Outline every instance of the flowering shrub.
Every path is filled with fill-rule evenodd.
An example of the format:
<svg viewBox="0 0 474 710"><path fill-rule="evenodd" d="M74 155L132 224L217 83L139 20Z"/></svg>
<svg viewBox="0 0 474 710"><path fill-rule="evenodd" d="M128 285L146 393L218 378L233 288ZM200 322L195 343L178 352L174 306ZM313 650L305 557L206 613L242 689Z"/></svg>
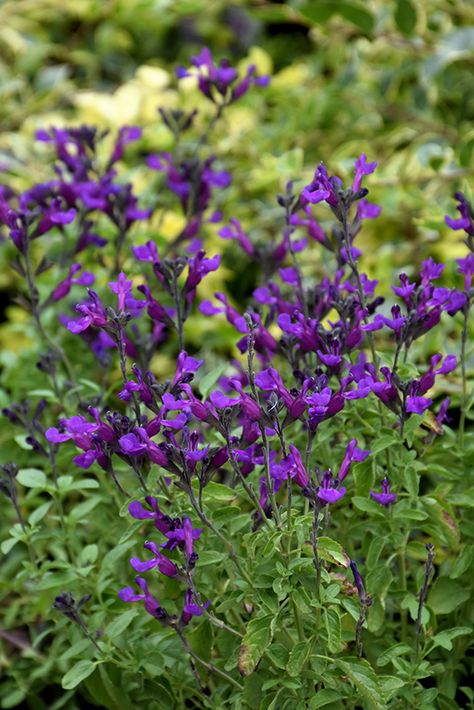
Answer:
<svg viewBox="0 0 474 710"><path fill-rule="evenodd" d="M378 166L364 154L356 158L352 183L346 185L321 162L308 185L296 177L276 199L273 231L268 241L213 205L233 179L209 149L214 126L225 118L227 108L249 91L264 91L269 80L250 65L242 76L224 59L217 63L206 49L177 71L178 80L193 78L212 111L207 123L198 110L160 109L161 119L174 135L174 150L142 157L160 181L156 203L144 204L123 169L129 145L142 139L139 127L123 126L107 148L107 135L92 126L41 130L36 137L52 147L55 177L18 194L6 184L0 188L0 217L18 286L17 301L29 315L39 349L36 374L30 364L21 388L25 397L7 404L2 411L20 449L2 464L1 489L11 527L4 530L7 673L2 708L54 697L56 707L78 707L79 696L101 707L397 708L402 707L454 707L474 700L468 678L471 671L471 526L457 512L472 506L468 464L471 451L468 332L474 268L474 214L463 193L456 194L460 218L445 218L449 227L465 236L466 256L458 260L458 278L452 266L425 259L418 276L403 274L388 294L365 271L357 238L367 220L376 220L382 208L368 200L370 177ZM235 303L229 293L217 292L211 300L203 290L220 266L220 255L207 250L216 234L259 276L248 303ZM209 348L203 331L202 348L190 350L186 334L193 322L220 330L227 321L237 346L228 357ZM168 243L159 237L160 209L173 202L181 208L184 225ZM175 359L172 373L161 371L155 355L165 352Z"/></svg>

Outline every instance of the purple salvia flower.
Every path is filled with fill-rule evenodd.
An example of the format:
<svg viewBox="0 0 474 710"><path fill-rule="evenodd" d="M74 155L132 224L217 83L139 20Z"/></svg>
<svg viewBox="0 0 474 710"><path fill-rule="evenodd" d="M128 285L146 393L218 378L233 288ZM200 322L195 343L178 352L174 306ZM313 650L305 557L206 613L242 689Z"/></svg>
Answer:
<svg viewBox="0 0 474 710"><path fill-rule="evenodd" d="M146 541L144 545L145 549L150 550L153 554L153 559L143 562L139 558L133 557L130 560L130 564L136 571L141 573L157 567L162 574L169 577L176 577L180 574L177 566L158 550L158 548L154 542L150 541Z"/></svg>
<svg viewBox="0 0 474 710"><path fill-rule="evenodd" d="M472 279L474 272L474 254L470 253L464 258L457 259L458 267L459 265L458 272L464 275L464 290L469 292L472 287Z"/></svg>
<svg viewBox="0 0 474 710"><path fill-rule="evenodd" d="M78 277L74 278L74 275L83 268L78 262L71 265L68 276L64 280L60 282L52 292L48 300L51 302L56 302L66 297L69 293L73 284L88 286L93 286L96 277L90 272L85 271Z"/></svg>
<svg viewBox="0 0 474 710"><path fill-rule="evenodd" d="M460 218L456 219L453 219L448 216L445 216L445 222L450 228L456 231L463 229L468 235L470 237L474 236L474 219L471 207L463 193L457 192L454 196L458 203L457 209L460 214Z"/></svg>
<svg viewBox="0 0 474 710"><path fill-rule="evenodd" d="M151 510L147 509L138 501L134 501L128 505L129 514L134 518L140 520L153 520L155 528L164 534L172 528L172 522L170 518L162 513L159 507L157 498L146 495L145 500L148 506L150 506Z"/></svg>
<svg viewBox="0 0 474 710"><path fill-rule="evenodd" d="M362 153L355 163L355 174L352 189L354 193L359 192L361 186L362 176L372 174L377 166L377 162L367 163L367 156Z"/></svg>
<svg viewBox="0 0 474 710"><path fill-rule="evenodd" d="M347 446L342 463L337 476L337 480L341 482L345 479L353 462L360 462L365 460L370 453L368 450L362 450L357 448L357 439L352 439Z"/></svg>
<svg viewBox="0 0 474 710"><path fill-rule="evenodd" d="M354 578L354 582L358 592L360 599L363 600L366 598L366 594L365 589L362 578L355 562L355 561L351 560L350 565Z"/></svg>
<svg viewBox="0 0 474 710"><path fill-rule="evenodd" d="M162 546L171 550L177 546L185 548L186 552L190 551L190 555L186 554L189 558L193 553L193 541L198 540L202 532L202 528L197 528L193 529L189 518L185 517L183 523L182 527L176 527L165 534L169 541Z"/></svg>
<svg viewBox="0 0 474 710"><path fill-rule="evenodd" d="M371 490L370 493L371 497L375 500L381 505L387 507L394 503L396 500L396 494L391 492L389 480L386 476L382 481L381 485L382 489L382 493L377 493Z"/></svg>
<svg viewBox="0 0 474 710"><path fill-rule="evenodd" d="M432 399L420 396L411 395L407 397L406 404L406 412L420 415L424 413L431 405L433 401Z"/></svg>
<svg viewBox="0 0 474 710"><path fill-rule="evenodd" d="M191 620L195 616L200 616L203 614L203 610L208 608L210 604L210 600L200 606L194 602L193 593L191 589L187 589L185 597L185 603L181 617L180 621L183 626L187 625Z"/></svg>
<svg viewBox="0 0 474 710"><path fill-rule="evenodd" d="M118 595L121 600L127 603L143 600L145 609L150 615L159 620L163 620L167 617L167 613L160 605L154 596L150 593L145 579L137 576L135 579L135 583L139 586L143 593L136 594L132 587L129 586L122 589L118 593Z"/></svg>
<svg viewBox="0 0 474 710"><path fill-rule="evenodd" d="M346 494L346 487L339 488L335 488L334 485L335 482L330 469L324 473L321 484L318 489L317 494L318 498L325 504L333 504L337 502Z"/></svg>
<svg viewBox="0 0 474 710"><path fill-rule="evenodd" d="M116 282L109 282L109 286L113 292L117 295L118 301L118 308L119 312L123 312L125 309L126 298L131 292L133 285L133 280L127 280L126 275L121 271Z"/></svg>

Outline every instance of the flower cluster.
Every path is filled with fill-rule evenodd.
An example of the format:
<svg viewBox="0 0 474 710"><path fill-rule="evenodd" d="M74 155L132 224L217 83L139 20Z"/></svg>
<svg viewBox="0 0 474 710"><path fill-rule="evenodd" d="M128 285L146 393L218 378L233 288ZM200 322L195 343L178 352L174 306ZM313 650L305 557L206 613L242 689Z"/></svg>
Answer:
<svg viewBox="0 0 474 710"><path fill-rule="evenodd" d="M139 576L135 577L135 582L142 592L137 594L132 587L128 586L120 590L118 594L120 599L125 602L144 601L145 610L153 617L168 625L175 625L186 626L194 616L201 616L210 604L209 600L202 604L199 594L195 590L192 577L198 556L194 549L194 543L201 535L202 529L193 527L190 519L186 516L182 518L172 518L162 513L158 505L157 499L148 495L145 499L147 507L143 506L139 501L132 502L129 506L129 512L132 517L139 520L153 520L155 528L161 532L167 539L160 547L171 552L176 549L180 550L184 556L184 566L180 567L165 555L161 551L155 542L147 540L144 544L144 549L152 553L151 559L143 561L136 557L130 558L130 563L134 570L139 573L147 572L155 568L164 576L184 582L188 585L185 594L185 601L180 617L170 616L149 591L146 579Z"/></svg>

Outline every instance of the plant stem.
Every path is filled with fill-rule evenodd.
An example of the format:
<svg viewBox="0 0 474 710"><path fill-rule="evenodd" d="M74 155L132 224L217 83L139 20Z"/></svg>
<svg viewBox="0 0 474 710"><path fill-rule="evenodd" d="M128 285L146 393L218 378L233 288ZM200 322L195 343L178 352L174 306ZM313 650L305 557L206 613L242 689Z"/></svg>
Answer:
<svg viewBox="0 0 474 710"><path fill-rule="evenodd" d="M259 427L261 435L264 455L264 468L266 483L272 511L277 527L281 528L281 519L275 497L273 484L270 473L270 468L269 445L265 430L265 423L259 422ZM253 366L255 337L254 336L254 325L250 316L246 315L246 319L249 330L247 353L247 365L250 388L254 399L261 409L260 398L255 386L255 380Z"/></svg>
<svg viewBox="0 0 474 710"><path fill-rule="evenodd" d="M172 286L172 293L176 308L176 316L177 320L176 327L178 337L179 349L181 353L184 349L184 322L183 318L181 296L179 292L178 277L175 271L173 269Z"/></svg>
<svg viewBox="0 0 474 710"><path fill-rule="evenodd" d="M468 326L470 307L470 300L468 296L468 300L463 309L463 314L464 318L461 342L461 357L462 389L462 394L461 413L459 429L459 441L461 450L461 454L464 446L464 440L465 422L468 404L467 383L466 360L466 349L468 334Z"/></svg>
<svg viewBox="0 0 474 710"><path fill-rule="evenodd" d="M228 430L225 430L224 434L226 441L229 454L229 460L233 470L237 477L240 481L251 502L255 505L264 524L271 528L271 524L266 515L258 498L253 489L242 474L234 455Z"/></svg>
<svg viewBox="0 0 474 710"><path fill-rule="evenodd" d="M39 299L39 293L34 281L32 270L30 244L30 238L28 234L25 240L24 262L26 278L30 303L31 312L39 334L48 345L53 352L55 352L58 358L63 364L72 386L75 387L75 376L71 365L65 353L61 347L53 341L42 325L40 314Z"/></svg>
<svg viewBox="0 0 474 710"><path fill-rule="evenodd" d="M405 554L405 549L408 535L406 535L398 554L399 575L400 581L400 587L403 592L407 591L406 559ZM406 641L408 625L407 617L407 609L401 609L401 637L402 641Z"/></svg>
<svg viewBox="0 0 474 710"><path fill-rule="evenodd" d="M173 626L174 629L182 642L185 649L191 658L191 666L199 687L202 691L201 682L194 662L198 663L208 670L209 672L219 676L243 692L243 686L237 681L225 672L218 668L212 664L205 661L198 656L192 649L182 631L178 626Z"/></svg>
<svg viewBox="0 0 474 710"><path fill-rule="evenodd" d="M243 638L243 634L228 625L223 621L210 612L202 602L199 594L194 584L193 579L191 574L187 574L188 583L193 595L194 600L201 610L202 612L209 620L216 627L226 631L239 638Z"/></svg>
<svg viewBox="0 0 474 710"><path fill-rule="evenodd" d="M419 594L419 600L415 631L416 635L415 648L415 653L416 663L418 663L419 657L419 646L422 624L422 614L423 608L428 592L430 582L430 578L433 567L433 561L435 556L434 545L432 544L426 544L425 546L428 554L425 566L425 573L422 587Z"/></svg>
<svg viewBox="0 0 474 710"><path fill-rule="evenodd" d="M240 573L250 586L253 586L251 578L243 568L239 560L236 552L232 544L214 525L211 520L207 517L202 508L198 503L193 492L191 485L189 489L190 502L201 521L224 543L228 550L230 558L237 568Z"/></svg>

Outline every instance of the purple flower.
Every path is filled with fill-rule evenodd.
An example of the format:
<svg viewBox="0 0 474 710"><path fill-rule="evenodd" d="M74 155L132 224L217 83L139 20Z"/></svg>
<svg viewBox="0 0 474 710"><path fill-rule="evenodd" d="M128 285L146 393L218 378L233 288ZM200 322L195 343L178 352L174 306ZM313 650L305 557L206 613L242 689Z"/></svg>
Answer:
<svg viewBox="0 0 474 710"><path fill-rule="evenodd" d="M71 265L68 276L64 280L60 282L52 292L48 300L50 302L56 302L66 297L69 293L73 284L88 286L92 286L95 280L95 276L90 272L85 271L78 277L74 278L74 274L81 270L81 266L78 262Z"/></svg>
<svg viewBox="0 0 474 710"><path fill-rule="evenodd" d="M373 491L370 492L371 497L375 500L381 505L387 507L394 503L396 499L396 493L391 493L389 480L386 476L382 481L381 485L382 489L382 493L377 493Z"/></svg>
<svg viewBox="0 0 474 710"><path fill-rule="evenodd" d="M87 330L91 325L97 328L102 328L107 325L108 319L105 309L97 293L91 289L87 289L90 298L89 302L77 304L74 309L83 316L78 319L69 321L66 326L72 333L77 334Z"/></svg>
<svg viewBox="0 0 474 710"><path fill-rule="evenodd" d="M159 551L155 543L151 541L146 541L143 548L150 550L153 554L153 559L143 562L138 558L134 557L130 559L130 563L135 570L141 573L157 567L162 574L169 577L177 577L179 573L178 567Z"/></svg>
<svg viewBox="0 0 474 710"><path fill-rule="evenodd" d="M237 100L247 92L251 85L266 86L270 78L266 76L256 76L256 68L253 64L247 68L246 75L236 84L238 77L237 71L229 65L228 59L221 59L219 64L215 64L211 51L207 48L203 48L199 54L191 58L191 64L197 69L198 85L199 89L204 96L215 103L222 102L229 104ZM194 75L191 71L179 66L176 72L178 79Z"/></svg>
<svg viewBox="0 0 474 710"><path fill-rule="evenodd" d="M457 209L460 214L460 218L456 219L453 219L448 216L445 217L446 224L455 231L463 229L470 237L474 236L474 220L471 206L462 192L457 192L454 196L458 202Z"/></svg>
<svg viewBox="0 0 474 710"><path fill-rule="evenodd" d="M366 597L365 589L362 578L355 562L355 561L351 560L350 565L354 578L354 582L361 600L364 600Z"/></svg>
<svg viewBox="0 0 474 710"><path fill-rule="evenodd" d="M330 206L337 206L338 200L337 190L340 186L341 182L338 178L333 177L329 177L326 168L323 163L320 163L315 172L312 182L304 188L301 195L303 202L303 206L308 203L315 204L325 200Z"/></svg>
<svg viewBox="0 0 474 710"><path fill-rule="evenodd" d="M134 126L124 126L119 129L119 133L109 162L109 168L116 162L122 159L125 146L130 143L138 140L141 138L142 132L141 128Z"/></svg>
<svg viewBox="0 0 474 710"><path fill-rule="evenodd" d="M355 174L352 189L355 194L360 190L362 178L364 175L368 175L374 172L378 162L367 163L367 156L362 153L355 163Z"/></svg>
<svg viewBox="0 0 474 710"><path fill-rule="evenodd" d="M154 263L158 263L159 259L158 250L156 244L152 240L148 240L146 244L135 247L132 247L132 251L137 260L142 261L146 261Z"/></svg>
<svg viewBox="0 0 474 710"><path fill-rule="evenodd" d="M169 542L164 544L163 547L171 550L178 546L185 549L187 559L189 560L194 553L193 550L193 542L199 538L202 532L201 528L193 529L190 519L186 515L183 519L182 527L177 527L165 533Z"/></svg>
<svg viewBox="0 0 474 710"><path fill-rule="evenodd" d="M346 488L344 487L338 489L334 487L335 482L330 469L324 473L322 481L317 493L318 498L325 504L333 504L343 497L346 492Z"/></svg>
<svg viewBox="0 0 474 710"><path fill-rule="evenodd" d="M185 603L181 617L181 622L183 626L187 625L194 616L200 616L203 614L203 610L208 608L210 604L210 600L200 606L193 601L194 599L193 593L191 589L187 589L185 597Z"/></svg>
<svg viewBox="0 0 474 710"><path fill-rule="evenodd" d="M130 295L133 285L133 280L127 280L126 275L121 271L116 282L109 282L109 286L113 292L117 295L118 301L118 308L119 312L123 312L125 310L126 298Z"/></svg>
<svg viewBox="0 0 474 710"><path fill-rule="evenodd" d="M357 448L357 439L352 439L347 446L342 463L337 476L338 481L342 482L348 474L350 466L354 462L360 462L365 460L370 453L368 450L361 450Z"/></svg>
<svg viewBox="0 0 474 710"><path fill-rule="evenodd" d="M172 520L160 510L157 499L146 495L145 500L148 506L150 506L151 510L147 509L138 501L134 501L128 505L129 514L134 518L140 520L153 520L156 529L165 534L172 528Z"/></svg>
<svg viewBox="0 0 474 710"><path fill-rule="evenodd" d="M472 279L474 272L474 254L470 253L464 258L457 259L458 267L459 265L458 272L464 275L464 287L465 291L469 291L472 286Z"/></svg>
<svg viewBox="0 0 474 710"><path fill-rule="evenodd" d="M121 600L127 603L143 600L145 609L150 615L159 620L163 620L167 617L167 613L160 605L154 596L150 593L145 579L138 576L135 579L135 583L139 586L143 593L136 594L132 587L129 586L122 589L118 592L118 595Z"/></svg>
<svg viewBox="0 0 474 710"><path fill-rule="evenodd" d="M432 405L433 400L425 397L419 396L408 396L406 402L406 413L412 413L421 415Z"/></svg>
<svg viewBox="0 0 474 710"><path fill-rule="evenodd" d="M198 360L190 356L189 357L185 351L182 351L177 358L176 372L171 385L171 388L175 388L178 384L187 383L192 380L194 375L204 362L203 360Z"/></svg>
<svg viewBox="0 0 474 710"><path fill-rule="evenodd" d="M382 210L380 206L369 202L365 199L361 199L357 205L357 215L360 220L365 219L373 219L377 218L380 214Z"/></svg>
<svg viewBox="0 0 474 710"><path fill-rule="evenodd" d="M292 444L290 444L290 453L282 460L281 467L283 473L291 476L299 487L303 489L307 487L309 482L309 478L303 463L301 455L298 449Z"/></svg>
<svg viewBox="0 0 474 710"><path fill-rule="evenodd" d="M236 239L245 253L252 257L255 252L255 248L249 238L244 232L239 221L234 218L230 218L230 224L222 228L218 231L219 236L224 239Z"/></svg>

